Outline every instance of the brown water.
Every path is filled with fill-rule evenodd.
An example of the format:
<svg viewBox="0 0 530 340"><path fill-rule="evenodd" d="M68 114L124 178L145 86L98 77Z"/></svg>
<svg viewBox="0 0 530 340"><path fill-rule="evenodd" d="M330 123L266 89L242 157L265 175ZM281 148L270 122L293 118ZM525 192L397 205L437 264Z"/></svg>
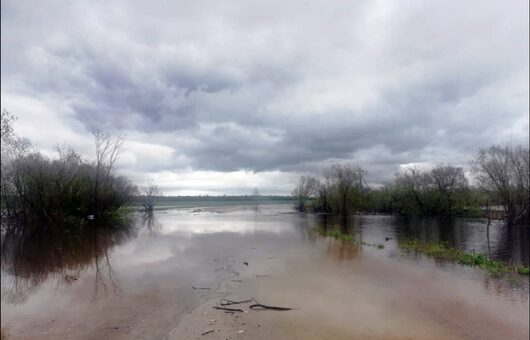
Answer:
<svg viewBox="0 0 530 340"><path fill-rule="evenodd" d="M405 239L418 238L427 241L443 241L462 249L486 253L508 262L528 264L528 227L506 227L499 223L489 225L481 220L447 219L409 219L390 216L355 216L346 221L294 214L287 205L263 205L259 206L178 209L161 211L150 217L136 216L130 228L95 230L90 228L72 235L36 235L31 237L9 234L2 234L2 327L10 338L73 339L128 338L149 339L180 338L331 338L528 338L528 281L495 278L479 270L403 252L398 245ZM253 296L270 304L284 304L297 307L295 311L248 313L239 318L213 313L209 304L223 296L233 296L244 298ZM341 228L357 241L384 245L383 249L323 236L322 229ZM225 319L212 334L200 336L212 320Z"/></svg>

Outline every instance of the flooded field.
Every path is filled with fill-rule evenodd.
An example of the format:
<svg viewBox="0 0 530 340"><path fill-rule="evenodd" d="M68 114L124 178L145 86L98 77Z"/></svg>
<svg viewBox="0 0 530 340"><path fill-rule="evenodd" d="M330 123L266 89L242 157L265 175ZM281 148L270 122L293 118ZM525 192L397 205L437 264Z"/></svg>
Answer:
<svg viewBox="0 0 530 340"><path fill-rule="evenodd" d="M508 263L529 265L528 227L509 227L480 220L450 219L414 219L391 216L354 216L345 221L293 213L289 205L247 205L163 210L148 216L135 215L129 228L98 230L88 228L75 235L21 237L10 233L2 234L2 329L10 339L187 339L291 338L306 339L410 339L449 339L460 338L483 339L527 339L529 324L528 276L517 279L498 278L481 270L404 251L399 244L412 238L428 242L446 242L451 246L471 252L480 252ZM244 312L227 313L213 308L223 299L238 301L252 298L262 304L294 308L288 311L249 309L250 302L234 305ZM328 231L339 229L349 236L347 240L330 237Z"/></svg>

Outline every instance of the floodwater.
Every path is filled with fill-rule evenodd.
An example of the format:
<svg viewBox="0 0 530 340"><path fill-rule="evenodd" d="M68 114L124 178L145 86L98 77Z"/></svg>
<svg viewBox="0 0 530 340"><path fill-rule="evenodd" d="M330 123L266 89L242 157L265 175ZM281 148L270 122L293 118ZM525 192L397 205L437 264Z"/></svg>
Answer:
<svg viewBox="0 0 530 340"><path fill-rule="evenodd" d="M293 213L288 205L238 206L160 210L149 216L136 215L128 228L96 230L89 228L72 234L24 236L2 233L1 331L12 339L226 339L253 338L316 339L391 339L460 338L483 339L527 339L529 324L529 290L527 278L516 279L496 278L478 269L432 259L402 251L399 243L411 238L427 241L442 241L464 250L484 253L507 262L529 264L528 226L508 227L498 223L487 224L484 220L449 219L419 219L390 216L354 216L345 221ZM264 304L296 308L290 311L255 311L242 304L243 313L228 314L210 308L224 298L244 300L252 297ZM326 236L326 232L337 228L351 235L354 241L339 240Z"/></svg>

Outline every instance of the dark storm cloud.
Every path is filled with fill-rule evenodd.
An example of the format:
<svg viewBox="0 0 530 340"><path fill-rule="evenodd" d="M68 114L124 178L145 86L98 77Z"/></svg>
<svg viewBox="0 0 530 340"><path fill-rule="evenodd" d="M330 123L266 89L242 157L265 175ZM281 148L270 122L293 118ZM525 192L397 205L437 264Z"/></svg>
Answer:
<svg viewBox="0 0 530 340"><path fill-rule="evenodd" d="M149 3L125 1L105 2L92 1L56 2L2 1L2 107L23 107L23 98L34 98L75 124L76 133L82 135L97 127L125 133L137 143L131 149L129 171L143 172L192 170L309 172L336 161L355 161L366 167L375 183L386 179L402 165L411 163L453 161L465 166L465 160L478 147L509 140L519 143L528 142L528 4L524 2L483 1L426 3L414 1L401 5L391 1L345 3L267 2L253 4L194 1Z"/></svg>

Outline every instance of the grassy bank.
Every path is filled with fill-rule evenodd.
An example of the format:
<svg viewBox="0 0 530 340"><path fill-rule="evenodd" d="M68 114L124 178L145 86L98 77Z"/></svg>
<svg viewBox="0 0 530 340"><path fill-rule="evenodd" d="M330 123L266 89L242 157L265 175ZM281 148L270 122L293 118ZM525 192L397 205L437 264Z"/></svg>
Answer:
<svg viewBox="0 0 530 340"><path fill-rule="evenodd" d="M333 230L324 231L320 231L321 236L326 237L331 237L335 239L347 241L353 241L353 237L351 234L345 233L341 231L336 229L331 229Z"/></svg>
<svg viewBox="0 0 530 340"><path fill-rule="evenodd" d="M401 244L401 247L407 251L411 252L412 251L426 255L433 258L440 259L451 260L464 265L475 266L494 274L515 273L528 276L529 274L529 266L521 266L509 265L502 262L487 257L486 255L472 252L472 253L449 247L446 243L427 243L416 240L409 240Z"/></svg>
<svg viewBox="0 0 530 340"><path fill-rule="evenodd" d="M351 234L346 233L338 229L331 229L333 230L324 231L320 231L320 235L323 237L330 237L339 240L352 242L358 245L360 244L360 245L372 247L379 249L384 249L384 244L368 243L363 241L359 242L360 241L355 241L353 235Z"/></svg>

